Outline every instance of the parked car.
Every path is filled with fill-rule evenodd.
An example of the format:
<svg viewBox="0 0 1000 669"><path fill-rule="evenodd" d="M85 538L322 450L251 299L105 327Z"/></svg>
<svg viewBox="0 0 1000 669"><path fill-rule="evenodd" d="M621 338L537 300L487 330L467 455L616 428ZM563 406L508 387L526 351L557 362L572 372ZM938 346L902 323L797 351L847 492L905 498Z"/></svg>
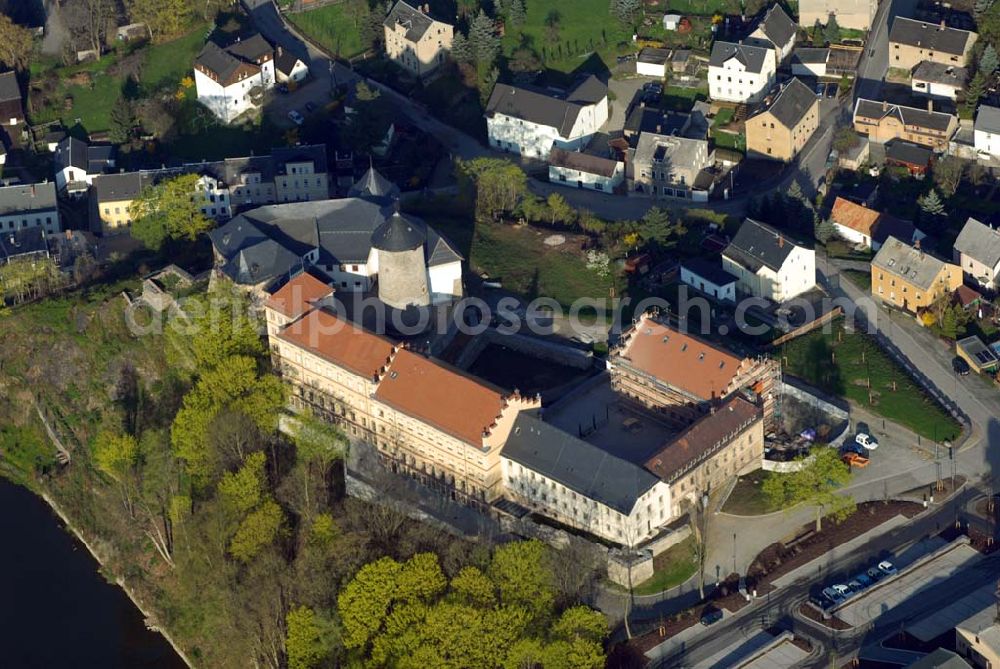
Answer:
<svg viewBox="0 0 1000 669"><path fill-rule="evenodd" d="M859 444L855 442L845 442L841 449L841 453L855 453L861 455L865 455L865 449Z"/></svg>
<svg viewBox="0 0 1000 669"><path fill-rule="evenodd" d="M852 593L856 593L860 592L865 589L866 586L861 583L860 581L856 580L852 580L846 585L851 589Z"/></svg>
<svg viewBox="0 0 1000 669"><path fill-rule="evenodd" d="M894 575L898 572L896 568L890 561L886 560L878 563L877 568L881 571L887 576Z"/></svg>
<svg viewBox="0 0 1000 669"><path fill-rule="evenodd" d="M831 603L836 604L844 600L844 596L832 587L828 587L822 590L822 595L828 599Z"/></svg>
<svg viewBox="0 0 1000 669"><path fill-rule="evenodd" d="M865 468L870 462L869 458L854 452L847 452L841 457L842 461L850 467Z"/></svg>
<svg viewBox="0 0 1000 669"><path fill-rule="evenodd" d="M816 90L815 88L816 96L818 97L822 97L824 93L825 88L824 84L821 83L816 85Z"/></svg>
<svg viewBox="0 0 1000 669"><path fill-rule="evenodd" d="M297 125L302 125L304 121L303 116L296 110L290 110L288 113L288 117L291 121Z"/></svg>
<svg viewBox="0 0 1000 669"><path fill-rule="evenodd" d="M966 360L958 356L955 356L952 361L952 365L955 372L957 375L965 376L969 374L971 370L970 366Z"/></svg>
<svg viewBox="0 0 1000 669"><path fill-rule="evenodd" d="M839 89L839 85L835 83L827 83L826 86L826 91L825 93L827 98L835 98L838 94Z"/></svg>
<svg viewBox="0 0 1000 669"><path fill-rule="evenodd" d="M842 597L846 597L851 594L851 590L849 586L844 584L836 584L831 586L834 591L838 593Z"/></svg>
<svg viewBox="0 0 1000 669"><path fill-rule="evenodd" d="M873 582L879 580L886 575L886 574L876 567L872 567L867 570L867 575L871 578Z"/></svg>
<svg viewBox="0 0 1000 669"><path fill-rule="evenodd" d="M702 625L709 626L723 619L723 614L722 610L714 607L708 607L703 612L700 621Z"/></svg>
<svg viewBox="0 0 1000 669"><path fill-rule="evenodd" d="M868 434L863 432L856 435L855 442L861 446L868 450L874 450L878 448L878 443L876 439Z"/></svg>
<svg viewBox="0 0 1000 669"><path fill-rule="evenodd" d="M865 573L860 573L854 577L853 581L857 581L864 587L868 587L872 585L874 581Z"/></svg>
<svg viewBox="0 0 1000 669"><path fill-rule="evenodd" d="M305 104L305 109L307 113L311 113L315 111L316 107L315 103L311 101L310 101Z"/></svg>

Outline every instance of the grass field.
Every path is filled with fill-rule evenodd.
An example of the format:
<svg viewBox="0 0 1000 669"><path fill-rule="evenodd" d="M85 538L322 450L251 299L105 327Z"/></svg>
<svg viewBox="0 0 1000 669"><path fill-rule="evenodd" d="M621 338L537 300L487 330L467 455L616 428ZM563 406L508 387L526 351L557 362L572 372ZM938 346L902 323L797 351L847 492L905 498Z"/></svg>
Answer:
<svg viewBox="0 0 1000 669"><path fill-rule="evenodd" d="M853 270L842 270L842 275L863 290L870 293L871 287L871 275L869 272L865 272Z"/></svg>
<svg viewBox="0 0 1000 669"><path fill-rule="evenodd" d="M690 87L671 86L669 85L665 88L662 100L662 106L666 109L675 111L690 112L695 102L701 100L706 100L708 96L708 91L707 86L694 88Z"/></svg>
<svg viewBox="0 0 1000 669"><path fill-rule="evenodd" d="M693 576L697 570L697 558L693 535L678 543L654 558L654 576L643 583L634 586L633 591L635 595L646 595L655 594L683 583Z"/></svg>
<svg viewBox="0 0 1000 669"><path fill-rule="evenodd" d="M939 440L954 439L960 432L960 425L917 385L906 372L887 356L872 338L860 332L850 333L843 330L842 323L838 322L831 333L816 331L793 340L782 347L776 354L782 356L785 371L799 377L829 393L846 397L873 412L910 429L926 438ZM868 380L871 385L869 396Z"/></svg>
<svg viewBox="0 0 1000 669"><path fill-rule="evenodd" d="M571 2L561 2L557 0L538 0L526 3L527 17L524 25L517 28L509 26L503 40L503 52L508 55L521 45L532 49L541 56L546 67L565 72L573 71L584 64L591 52L597 52L609 67L614 65L614 59L620 43L630 43L630 35L610 13L608 0L575 0ZM558 18L558 39L552 39L547 33L546 20L554 11Z"/></svg>
<svg viewBox="0 0 1000 669"><path fill-rule="evenodd" d="M317 9L288 15L294 25L306 35L337 55L348 58L361 54L364 50L361 44L358 17L351 12L348 4L326 5Z"/></svg>
<svg viewBox="0 0 1000 669"><path fill-rule="evenodd" d="M778 511L781 507L771 503L763 493L762 488L763 484L773 473L760 469L740 477L723 507L723 512L738 515L752 516L766 514Z"/></svg>

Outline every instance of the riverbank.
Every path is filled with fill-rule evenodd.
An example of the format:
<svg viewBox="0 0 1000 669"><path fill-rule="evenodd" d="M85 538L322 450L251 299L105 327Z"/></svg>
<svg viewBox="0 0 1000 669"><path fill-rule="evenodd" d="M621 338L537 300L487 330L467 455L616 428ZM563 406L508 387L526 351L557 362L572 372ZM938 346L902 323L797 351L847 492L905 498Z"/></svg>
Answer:
<svg viewBox="0 0 1000 669"><path fill-rule="evenodd" d="M171 636L168 631L157 625L150 624L150 620L155 620L133 588L126 583L124 579L117 577L115 583L142 615L147 629L161 636L169 645L186 666L193 669L194 665L182 649ZM72 534L87 550L96 562L103 567L106 562L93 545L76 526L55 500L46 491L38 491L28 488L30 492L41 498Z"/></svg>

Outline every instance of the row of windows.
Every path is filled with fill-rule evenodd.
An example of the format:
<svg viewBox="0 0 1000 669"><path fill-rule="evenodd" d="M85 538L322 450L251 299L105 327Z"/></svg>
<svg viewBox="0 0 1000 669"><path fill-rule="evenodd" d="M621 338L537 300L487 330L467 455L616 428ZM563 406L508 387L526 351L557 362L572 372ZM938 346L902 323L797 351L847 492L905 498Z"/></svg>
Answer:
<svg viewBox="0 0 1000 669"><path fill-rule="evenodd" d="M7 221L7 229L12 230L16 229L16 221L12 219ZM45 226L52 226L52 216L46 216L44 220ZM21 228L25 228L29 227L29 219L23 218L21 221ZM35 227L42 225L42 217L35 217L34 222Z"/></svg>

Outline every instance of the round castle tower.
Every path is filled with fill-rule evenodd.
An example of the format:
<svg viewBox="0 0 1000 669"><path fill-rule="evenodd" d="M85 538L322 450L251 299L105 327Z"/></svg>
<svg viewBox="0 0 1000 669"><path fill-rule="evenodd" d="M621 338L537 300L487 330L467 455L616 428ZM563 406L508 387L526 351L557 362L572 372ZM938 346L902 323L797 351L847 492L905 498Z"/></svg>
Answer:
<svg viewBox="0 0 1000 669"><path fill-rule="evenodd" d="M423 224L397 211L372 233L372 245L378 252L378 299L392 308L403 310L413 306L422 307L431 304L425 255L426 233Z"/></svg>

